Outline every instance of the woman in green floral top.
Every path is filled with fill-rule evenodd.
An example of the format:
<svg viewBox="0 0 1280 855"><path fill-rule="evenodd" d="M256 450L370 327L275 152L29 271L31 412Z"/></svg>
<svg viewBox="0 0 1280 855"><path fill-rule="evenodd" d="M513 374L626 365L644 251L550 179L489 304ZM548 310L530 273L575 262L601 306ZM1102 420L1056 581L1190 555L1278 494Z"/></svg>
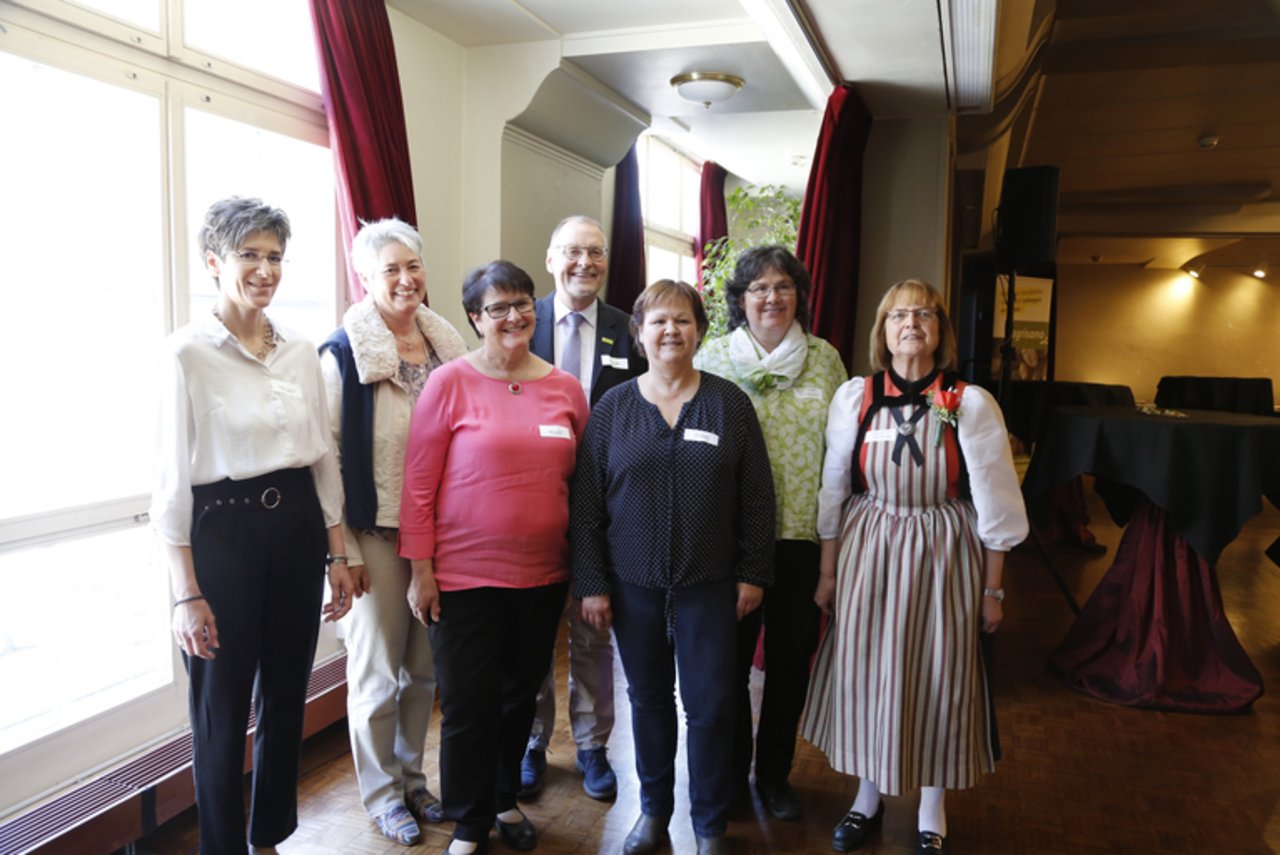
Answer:
<svg viewBox="0 0 1280 855"><path fill-rule="evenodd" d="M731 380L750 396L763 430L774 477L777 510L775 586L766 590L763 606L740 621L737 667L740 673L734 767L736 786L746 792L752 752L752 720L748 687L750 672L762 624L766 629L764 640L765 681L755 751L756 787L768 812L777 819L797 819L801 812L800 801L788 781L794 754L797 728L807 692L810 660L818 642L820 612L813 598L818 579L819 550L816 526L819 486L825 450L825 431L829 401L849 376L835 348L809 331L811 279L801 263L783 246L749 248L740 254L726 290L730 334L706 343L697 356L696 367Z"/></svg>

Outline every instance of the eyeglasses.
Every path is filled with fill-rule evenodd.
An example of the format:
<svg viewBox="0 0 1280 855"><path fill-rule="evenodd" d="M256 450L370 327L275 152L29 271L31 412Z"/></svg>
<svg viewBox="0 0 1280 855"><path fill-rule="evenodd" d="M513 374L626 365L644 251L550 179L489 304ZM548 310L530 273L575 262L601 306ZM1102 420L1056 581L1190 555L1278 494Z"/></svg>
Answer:
<svg viewBox="0 0 1280 855"><path fill-rule="evenodd" d="M886 318L890 321L896 324L902 324L912 317L919 323L928 323L937 320L938 314L934 309L895 309L886 313Z"/></svg>
<svg viewBox="0 0 1280 855"><path fill-rule="evenodd" d="M746 292L752 296L758 298L764 298L771 293L781 298L789 297L795 294L797 289L793 283L787 282L783 282L772 285L767 285L760 283L754 283L748 286Z"/></svg>
<svg viewBox="0 0 1280 855"><path fill-rule="evenodd" d="M485 306L481 309L492 319L501 320L507 317L513 308L519 315L526 315L532 313L534 309L534 301L527 299L523 299L512 302L499 302Z"/></svg>
<svg viewBox="0 0 1280 855"><path fill-rule="evenodd" d="M598 262L606 258L608 251L606 247L598 246L562 245L558 247L567 260L576 261L581 259L584 253L588 256L591 261Z"/></svg>
<svg viewBox="0 0 1280 855"><path fill-rule="evenodd" d="M242 264L248 267L259 267L264 259L273 268L280 269L285 259L281 253L271 253L264 255L255 250L247 250L241 251L231 250L228 255L235 258Z"/></svg>

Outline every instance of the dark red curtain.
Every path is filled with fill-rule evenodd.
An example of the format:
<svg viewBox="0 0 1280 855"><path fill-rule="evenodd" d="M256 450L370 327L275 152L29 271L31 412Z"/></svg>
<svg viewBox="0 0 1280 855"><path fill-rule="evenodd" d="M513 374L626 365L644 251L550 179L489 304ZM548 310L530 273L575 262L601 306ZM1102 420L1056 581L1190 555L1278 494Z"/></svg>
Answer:
<svg viewBox="0 0 1280 855"><path fill-rule="evenodd" d="M636 148L634 144L615 168L615 187L608 285L606 299L608 303L630 314L636 299L645 287L645 239L640 194Z"/></svg>
<svg viewBox="0 0 1280 855"><path fill-rule="evenodd" d="M403 104L393 41L384 0L311 0L318 54L323 72L322 91L336 171L338 206L347 250L360 222L395 216L411 224L417 224ZM364 291L349 265L349 291L354 302L362 297Z"/></svg>
<svg viewBox="0 0 1280 855"><path fill-rule="evenodd" d="M872 116L851 86L838 86L829 99L814 156L799 226L797 256L805 264L813 282L811 304L814 332L834 345L849 367L855 353L866 344L854 341L854 325L857 305L861 220L863 157L872 122Z"/></svg>
<svg viewBox="0 0 1280 855"><path fill-rule="evenodd" d="M712 241L727 236L727 214L724 190L726 170L712 161L705 161L701 174L700 205L700 224L695 249L695 257L699 280L701 280L705 245Z"/></svg>

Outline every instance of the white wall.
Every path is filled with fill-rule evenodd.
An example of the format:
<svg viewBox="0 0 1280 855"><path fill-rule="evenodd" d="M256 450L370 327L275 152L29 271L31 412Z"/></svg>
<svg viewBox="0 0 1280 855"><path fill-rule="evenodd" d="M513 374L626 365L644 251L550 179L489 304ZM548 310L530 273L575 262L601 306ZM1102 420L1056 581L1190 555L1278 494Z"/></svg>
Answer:
<svg viewBox="0 0 1280 855"><path fill-rule="evenodd" d="M905 278L923 278L947 294L948 234L951 144L950 119L944 117L874 121L864 157L861 254L853 372L869 372L866 350L876 307L888 286Z"/></svg>

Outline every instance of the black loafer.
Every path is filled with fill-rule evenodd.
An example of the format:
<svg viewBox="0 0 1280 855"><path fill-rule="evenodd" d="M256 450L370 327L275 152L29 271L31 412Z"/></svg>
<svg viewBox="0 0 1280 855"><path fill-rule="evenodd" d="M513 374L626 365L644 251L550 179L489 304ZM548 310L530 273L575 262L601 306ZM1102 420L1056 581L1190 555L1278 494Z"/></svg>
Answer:
<svg viewBox="0 0 1280 855"><path fill-rule="evenodd" d="M515 850L523 852L532 851L537 845L537 833L531 822L523 814L519 821L512 823L506 823L500 820L495 820L495 826L501 839L506 846Z"/></svg>
<svg viewBox="0 0 1280 855"><path fill-rule="evenodd" d="M802 816L802 810L800 800L797 794L786 780L778 781L767 781L757 780L756 787L765 808L772 817L781 820L797 820Z"/></svg>
<svg viewBox="0 0 1280 855"><path fill-rule="evenodd" d="M852 851L862 846L870 836L882 827L885 806L882 800L874 816L870 817L856 811L849 811L837 825L833 833L832 846L835 851L842 852Z"/></svg>
<svg viewBox="0 0 1280 855"><path fill-rule="evenodd" d="M624 855L650 855L655 852L667 838L667 827L669 823L669 818L660 818L641 813L635 824L625 840L623 849Z"/></svg>
<svg viewBox="0 0 1280 855"><path fill-rule="evenodd" d="M933 832L921 831L919 837L919 844L917 848L917 855L946 855L947 851L944 837Z"/></svg>

